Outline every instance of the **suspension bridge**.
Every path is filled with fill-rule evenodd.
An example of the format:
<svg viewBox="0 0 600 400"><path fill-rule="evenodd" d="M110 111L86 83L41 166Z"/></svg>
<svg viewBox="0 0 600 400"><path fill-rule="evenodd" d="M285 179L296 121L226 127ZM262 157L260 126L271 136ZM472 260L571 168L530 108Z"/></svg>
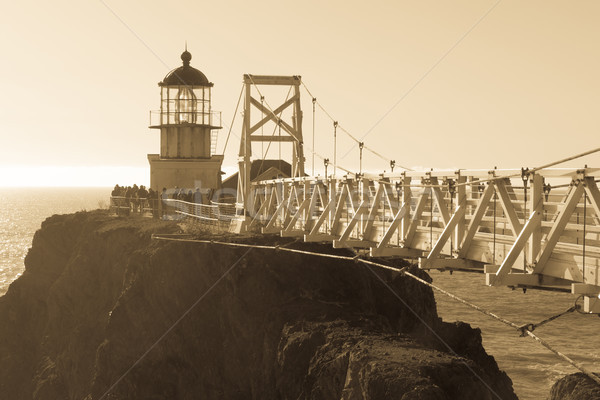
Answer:
<svg viewBox="0 0 600 400"><path fill-rule="evenodd" d="M298 76L267 76L246 74L235 114L243 98L243 119L238 163L239 169L236 193L213 194L211 204L198 204L175 199L165 199L159 202L162 214L192 218L207 224L215 224L234 232L250 231L298 238L308 242L329 242L336 248L348 248L360 257L400 257L415 260L422 269L478 272L484 274L486 285L570 292L582 299L582 310L587 313L600 313L600 192L597 183L600 179L600 168L557 168L564 162L600 151L596 149L535 168L475 170L471 169L415 171L398 165L395 160L389 160L391 173L373 174L362 172L362 151L366 150L383 157L341 127L321 105ZM300 98L302 86L312 99L314 144L314 113L318 105L333 122L334 153L331 161L312 149L313 177L305 173L305 146L303 136L303 115ZM264 144L290 147L290 176L263 180L253 179L251 172L254 155L252 146L261 143L264 160ZM355 141L360 152L360 169L355 173L337 164L337 136L339 130ZM265 86L287 88L287 96L281 104L270 105L263 92ZM314 156L323 158L325 176L314 176ZM270 135L263 132L268 123L274 127Z"/></svg>
<svg viewBox="0 0 600 400"><path fill-rule="evenodd" d="M330 242L335 248L349 248L358 254L370 257L399 257L415 259L423 269L475 271L485 274L486 285L565 291L581 296L585 312L600 312L599 258L600 254L600 192L597 185L600 168L564 169L555 166L574 157L531 169L503 170L439 170L415 171L402 167L400 172L369 174L362 172L362 150L366 149L380 156L345 130L323 109L333 122L334 136L333 174L327 174L329 159L324 157L325 176L306 176L304 169L304 150L300 89L303 85L313 100L313 145L315 105L320 105L298 76L287 77L244 75L244 107L237 193L238 212L233 221L236 231L251 230L301 238L305 241ZM252 142L291 143L291 177L252 182L250 178ZM361 163L358 174L343 168L345 176L338 176L336 134L341 129L359 146ZM282 104L272 107L265 103L261 88L266 85L289 86L288 96ZM259 131L270 120L277 128L277 135L266 136ZM282 111L292 107L291 121L282 120ZM397 163L391 159L390 165L392 172ZM598 149L577 156L590 154Z"/></svg>

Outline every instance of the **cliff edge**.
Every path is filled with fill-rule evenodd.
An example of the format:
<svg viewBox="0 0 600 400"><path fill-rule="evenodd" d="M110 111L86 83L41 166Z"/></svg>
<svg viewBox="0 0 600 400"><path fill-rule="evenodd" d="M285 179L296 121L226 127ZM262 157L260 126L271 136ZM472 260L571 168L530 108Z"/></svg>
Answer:
<svg viewBox="0 0 600 400"><path fill-rule="evenodd" d="M182 228L175 223L139 218L116 218L98 211L49 217L36 234L25 261L26 269L0 300L0 394L6 399L291 399L414 399L516 399L511 382L481 346L480 332L463 323L449 324L438 319L432 290L408 278L358 263L263 249L233 248L220 245L151 240L151 233L177 233ZM331 246L293 242L288 238L235 236L225 239L262 244L273 244L332 253ZM413 271L428 280L423 271Z"/></svg>

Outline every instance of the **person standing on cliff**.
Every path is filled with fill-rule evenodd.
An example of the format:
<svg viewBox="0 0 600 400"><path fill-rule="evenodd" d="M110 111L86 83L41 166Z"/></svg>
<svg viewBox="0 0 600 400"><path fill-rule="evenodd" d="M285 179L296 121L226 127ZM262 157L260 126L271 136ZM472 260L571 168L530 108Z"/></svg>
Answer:
<svg viewBox="0 0 600 400"><path fill-rule="evenodd" d="M155 199L155 193L153 189L151 188L148 189L147 200L147 204L151 211L152 215L152 216L156 216L155 213L155 206L156 208Z"/></svg>
<svg viewBox="0 0 600 400"><path fill-rule="evenodd" d="M118 216L120 212L121 203L121 199L117 198L121 196L121 189L118 184L116 184L111 193L110 206L116 208L116 212Z"/></svg>
<svg viewBox="0 0 600 400"><path fill-rule="evenodd" d="M194 194L193 202L197 204L202 204L202 194L199 188L196 188L196 190Z"/></svg>
<svg viewBox="0 0 600 400"><path fill-rule="evenodd" d="M167 206L167 201L169 198L166 187L162 189L161 198L160 205L159 205L161 212L161 217L164 218L167 214L166 210Z"/></svg>
<svg viewBox="0 0 600 400"><path fill-rule="evenodd" d="M126 211L126 215L129 215L130 211L131 213L132 201L133 191L131 187L127 187L125 191L125 204L127 208Z"/></svg>
<svg viewBox="0 0 600 400"><path fill-rule="evenodd" d="M149 201L148 203L149 194L144 185L141 185L137 193L139 201L139 205L140 213L143 213L144 209L144 208L148 207Z"/></svg>
<svg viewBox="0 0 600 400"><path fill-rule="evenodd" d="M140 206L139 195L138 196L139 187L135 183L132 188L131 203L132 201L133 212L138 212L138 210Z"/></svg>

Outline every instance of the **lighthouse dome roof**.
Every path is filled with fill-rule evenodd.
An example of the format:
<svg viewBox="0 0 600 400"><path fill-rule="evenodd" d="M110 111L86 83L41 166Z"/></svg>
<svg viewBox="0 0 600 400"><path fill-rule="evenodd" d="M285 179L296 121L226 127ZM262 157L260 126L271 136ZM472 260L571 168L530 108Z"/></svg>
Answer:
<svg viewBox="0 0 600 400"><path fill-rule="evenodd" d="M193 55L186 50L181 55L183 65L169 72L165 77L162 82L159 83L159 86L177 86L181 85L196 86L208 86L212 87L213 83L209 82L208 78L199 70L190 66L190 61Z"/></svg>

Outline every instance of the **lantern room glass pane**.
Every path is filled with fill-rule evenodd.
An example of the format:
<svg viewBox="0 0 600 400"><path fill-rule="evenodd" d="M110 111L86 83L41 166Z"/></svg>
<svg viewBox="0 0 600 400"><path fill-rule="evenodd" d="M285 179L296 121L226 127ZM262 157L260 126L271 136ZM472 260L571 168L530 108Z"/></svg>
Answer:
<svg viewBox="0 0 600 400"><path fill-rule="evenodd" d="M197 98L195 94L194 95L194 90L189 87L185 86L181 86L177 94L177 98L175 103L176 119L176 123L196 123L197 115Z"/></svg>

